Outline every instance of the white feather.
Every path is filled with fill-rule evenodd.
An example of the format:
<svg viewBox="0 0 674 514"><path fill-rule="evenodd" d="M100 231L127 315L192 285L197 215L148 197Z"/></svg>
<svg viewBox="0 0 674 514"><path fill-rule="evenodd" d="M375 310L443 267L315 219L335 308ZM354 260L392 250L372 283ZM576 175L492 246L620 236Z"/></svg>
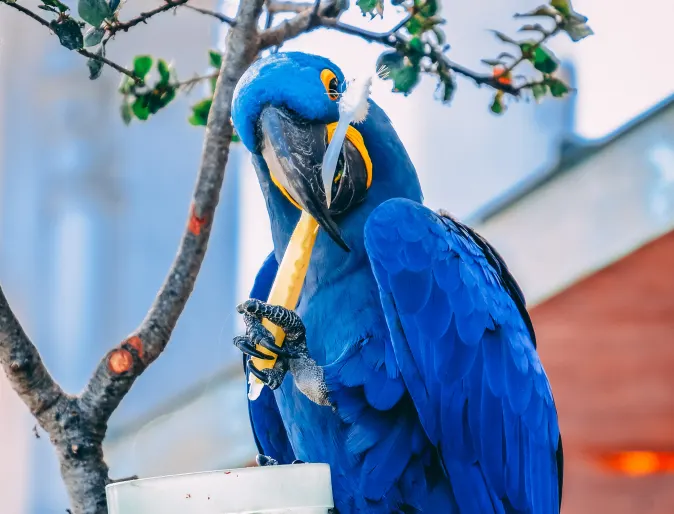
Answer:
<svg viewBox="0 0 674 514"><path fill-rule="evenodd" d="M338 123L332 138L325 153L322 165L322 178L326 194L327 205L330 206L332 184L338 160L345 138L348 127L352 123L361 123L366 119L369 107L368 100L371 92L372 76L367 75L350 80L347 84L346 89L340 98Z"/></svg>
<svg viewBox="0 0 674 514"><path fill-rule="evenodd" d="M341 97L339 106L340 116L340 120L344 116L349 117L353 123L359 123L365 120L367 116L369 106L368 99L371 93L372 79L372 75L356 78L348 82L346 89Z"/></svg>

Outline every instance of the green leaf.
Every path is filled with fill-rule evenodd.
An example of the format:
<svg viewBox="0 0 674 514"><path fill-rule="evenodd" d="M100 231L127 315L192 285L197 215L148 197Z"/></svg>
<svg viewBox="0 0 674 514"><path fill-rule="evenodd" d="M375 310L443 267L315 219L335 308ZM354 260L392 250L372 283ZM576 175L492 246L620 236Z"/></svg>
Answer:
<svg viewBox="0 0 674 514"><path fill-rule="evenodd" d="M138 119L143 121L147 120L150 114L147 96L143 95L136 98L132 105L132 112Z"/></svg>
<svg viewBox="0 0 674 514"><path fill-rule="evenodd" d="M420 70L419 66L414 64L407 64L404 55L396 51L389 51L381 54L378 58L376 68L380 69L383 65L388 73L386 79L393 80L394 86L393 90L397 92L409 93L418 82ZM411 59L406 60L409 63Z"/></svg>
<svg viewBox="0 0 674 514"><path fill-rule="evenodd" d="M50 22L50 27L59 39L61 45L71 50L81 49L84 43L81 28L79 24L75 19L68 17L64 17Z"/></svg>
<svg viewBox="0 0 674 514"><path fill-rule="evenodd" d="M533 63L535 68L543 73L548 74L553 73L558 67L559 63L554 55L548 50L541 46L540 46L535 49L533 59Z"/></svg>
<svg viewBox="0 0 674 514"><path fill-rule="evenodd" d="M414 66L418 65L421 60L424 56L424 45L419 37L413 37L408 44L408 48L407 55L409 59Z"/></svg>
<svg viewBox="0 0 674 514"><path fill-rule="evenodd" d="M361 9L363 16L370 14L375 10L377 6L378 0L357 0L356 5Z"/></svg>
<svg viewBox="0 0 674 514"><path fill-rule="evenodd" d="M536 42L532 41L526 41L519 44L522 55L524 58L529 60L533 59Z"/></svg>
<svg viewBox="0 0 674 514"><path fill-rule="evenodd" d="M44 5L47 6L55 8L59 12L63 13L67 12L70 8L69 7L58 0L41 0Z"/></svg>
<svg viewBox="0 0 674 514"><path fill-rule="evenodd" d="M209 50L209 61L211 66L217 69L220 69L222 62L222 55L218 52L214 50Z"/></svg>
<svg viewBox="0 0 674 514"><path fill-rule="evenodd" d="M577 42L585 38L586 37L594 34L593 30L584 22L588 20L585 17L585 21L578 21L572 18L563 24L562 29L565 31L572 41Z"/></svg>
<svg viewBox="0 0 674 514"><path fill-rule="evenodd" d="M158 87L146 95L148 108L150 114L155 114L162 108L169 104L176 96L176 87Z"/></svg>
<svg viewBox="0 0 674 514"><path fill-rule="evenodd" d="M234 142L240 142L241 140L238 134L233 130L232 138L231 141Z"/></svg>
<svg viewBox="0 0 674 514"><path fill-rule="evenodd" d="M170 68L166 61L162 59L157 59L157 69L160 77L159 86L165 86L169 84L171 76Z"/></svg>
<svg viewBox="0 0 674 514"><path fill-rule="evenodd" d="M570 15L572 11L571 5L569 0L551 0L550 5L556 9L561 14L566 17Z"/></svg>
<svg viewBox="0 0 674 514"><path fill-rule="evenodd" d="M396 51L389 51L381 54L377 60L376 69L381 69L379 68L385 67L389 74L394 71L398 70L404 66L404 55ZM390 75L386 78L391 78Z"/></svg>
<svg viewBox="0 0 674 514"><path fill-rule="evenodd" d="M49 6L43 5L39 5L38 8L45 11L57 14L59 14L59 12L56 8ZM16 0L13 2L14 4Z"/></svg>
<svg viewBox="0 0 674 514"><path fill-rule="evenodd" d="M147 74L152 67L153 61L153 57L146 55L139 55L141 56L136 56L133 63L133 67L135 75L144 80Z"/></svg>
<svg viewBox="0 0 674 514"><path fill-rule="evenodd" d="M424 30L423 19L418 15L416 15L407 22L405 26L410 35L414 35L421 34Z"/></svg>
<svg viewBox="0 0 674 514"><path fill-rule="evenodd" d="M118 8L121 2L119 1L121 0L110 0L109 2L110 10L114 13Z"/></svg>
<svg viewBox="0 0 674 514"><path fill-rule="evenodd" d="M491 32L493 32L497 38L506 43L507 43L520 46L519 45L519 43L513 39L506 35L498 31L494 31Z"/></svg>
<svg viewBox="0 0 674 514"><path fill-rule="evenodd" d="M502 114L506 109L505 105L503 101L503 94L500 90L496 94L490 107L491 111L496 114Z"/></svg>
<svg viewBox="0 0 674 514"><path fill-rule="evenodd" d="M418 9L420 14L424 17L428 18L434 16L438 12L439 8L437 0L414 0L414 6Z"/></svg>
<svg viewBox="0 0 674 514"><path fill-rule="evenodd" d="M123 121L125 125L129 125L131 122L133 117L133 113L131 104L125 99L121 106L120 113Z"/></svg>
<svg viewBox="0 0 674 514"><path fill-rule="evenodd" d="M87 47L95 46L99 44L105 34L105 29L101 28L96 28L92 27L87 30L84 36L84 46Z"/></svg>
<svg viewBox="0 0 674 514"><path fill-rule="evenodd" d="M81 18L92 26L97 27L107 18L112 16L112 11L105 0L78 0L78 13Z"/></svg>
<svg viewBox="0 0 674 514"><path fill-rule="evenodd" d="M450 75L443 75L438 85L436 92L441 102L446 104L450 102L456 89L456 85L452 76Z"/></svg>
<svg viewBox="0 0 674 514"><path fill-rule="evenodd" d="M404 67L391 74L391 76L394 82L394 91L408 94L419 81L420 68L417 66L404 66Z"/></svg>
<svg viewBox="0 0 674 514"><path fill-rule="evenodd" d="M192 116L188 119L189 123L195 126L206 126L209 112L211 107L212 102L212 98L208 98L203 100L192 106Z"/></svg>
<svg viewBox="0 0 674 514"><path fill-rule="evenodd" d="M562 97L570 92L570 88L562 81L556 78L550 77L545 82L550 89L551 96L558 98Z"/></svg>
<svg viewBox="0 0 674 514"><path fill-rule="evenodd" d="M545 97L548 91L548 86L544 83L537 83L532 85L531 89L535 100L538 102Z"/></svg>
<svg viewBox="0 0 674 514"><path fill-rule="evenodd" d="M130 94L134 88L135 84L134 80L126 75L123 75L118 90L120 94L126 95Z"/></svg>
<svg viewBox="0 0 674 514"><path fill-rule="evenodd" d="M95 59L91 58L87 60L87 64L89 71L89 76L90 80L95 80L100 77L104 64L102 61ZM104 57L105 53L104 46L101 46L95 54L96 56Z"/></svg>

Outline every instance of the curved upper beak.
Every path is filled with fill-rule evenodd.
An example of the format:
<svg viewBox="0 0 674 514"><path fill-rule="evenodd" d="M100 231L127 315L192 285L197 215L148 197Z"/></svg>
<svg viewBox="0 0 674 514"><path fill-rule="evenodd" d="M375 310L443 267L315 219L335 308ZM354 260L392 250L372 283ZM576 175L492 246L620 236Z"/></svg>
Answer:
<svg viewBox="0 0 674 514"><path fill-rule="evenodd" d="M262 137L262 145L261 152L273 177L299 206L313 217L338 245L346 251L350 251L328 209L322 175L322 160L327 148L326 137L326 126L322 124L312 124L295 119L290 113L272 106L266 106L262 112L259 123Z"/></svg>

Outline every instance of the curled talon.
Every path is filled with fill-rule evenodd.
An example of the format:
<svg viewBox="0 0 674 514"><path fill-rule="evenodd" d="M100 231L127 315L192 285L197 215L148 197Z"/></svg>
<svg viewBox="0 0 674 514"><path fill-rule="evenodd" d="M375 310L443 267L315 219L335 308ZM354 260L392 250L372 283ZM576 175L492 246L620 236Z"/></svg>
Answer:
<svg viewBox="0 0 674 514"><path fill-rule="evenodd" d="M234 338L233 343L235 346L245 354L261 359L266 360L273 360L274 357L263 353L256 349L254 345L250 341L247 336L238 336Z"/></svg>
<svg viewBox="0 0 674 514"><path fill-rule="evenodd" d="M266 370L263 371L258 369L250 360L247 363L247 364L249 371L261 381L264 383L268 383L268 378Z"/></svg>
<svg viewBox="0 0 674 514"><path fill-rule="evenodd" d="M250 359L247 362L247 367L250 372L262 382L267 385L270 389L275 390L282 384L288 369L286 361L282 359L277 360L273 368L261 370L256 367Z"/></svg>
<svg viewBox="0 0 674 514"><path fill-rule="evenodd" d="M273 340L271 342L267 339L263 339L256 343L280 357L291 358L297 358L297 353L289 349L282 347L277 346Z"/></svg>

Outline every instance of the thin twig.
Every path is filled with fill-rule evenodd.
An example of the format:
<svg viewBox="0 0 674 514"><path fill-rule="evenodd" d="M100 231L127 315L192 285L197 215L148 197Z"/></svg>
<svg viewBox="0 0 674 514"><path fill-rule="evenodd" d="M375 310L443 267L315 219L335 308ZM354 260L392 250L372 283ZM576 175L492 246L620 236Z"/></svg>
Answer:
<svg viewBox="0 0 674 514"><path fill-rule="evenodd" d="M137 85L143 85L144 81L136 75L133 71L129 70L102 56L93 53L84 49L80 49L76 51L81 55L86 57L92 59L99 61L109 66L119 72L129 77L134 80Z"/></svg>
<svg viewBox="0 0 674 514"><path fill-rule="evenodd" d="M324 15L334 4L321 6L316 17L314 10L318 3L310 2L298 3L286 1L270 1L267 6L268 11L272 13L297 12L295 17L265 31L261 35L261 49L279 45L286 41L299 35L321 27L335 30L350 35L359 37L369 42L377 43L393 48L406 45L407 41L399 32L412 17L414 12L404 18L390 30L385 32L374 32L341 22L334 17L329 17ZM443 68L470 79L478 85L486 85L492 88L518 97L521 90L529 87L528 85L516 86L502 82L492 75L478 73L450 60L438 46L426 43L428 50L426 56ZM545 34L543 38L531 46L534 50L561 30L562 26L558 23L552 31ZM525 56L521 56L507 69L505 74L525 60Z"/></svg>
<svg viewBox="0 0 674 514"><path fill-rule="evenodd" d="M131 71L121 66L106 58L84 49L78 49L77 52L85 57L99 61L109 66L117 71L130 77L138 84L142 84L144 82ZM0 2L13 8L28 16L42 25L51 30L52 30L49 21L41 17L18 3L11 3L6 0L0 0Z"/></svg>
<svg viewBox="0 0 674 514"><path fill-rule="evenodd" d="M184 89L188 90L194 86L199 83L207 80L211 80L218 77L219 73L219 70L215 72L207 75L198 75L189 79L172 84L177 88Z"/></svg>
<svg viewBox="0 0 674 514"><path fill-rule="evenodd" d="M208 16L214 17L222 22L227 24L233 27L236 23L236 20L232 18L221 13L201 8L194 6L188 4L184 6L186 8Z"/></svg>
<svg viewBox="0 0 674 514"><path fill-rule="evenodd" d="M51 28L49 22L45 19L16 2L12 3L7 0L0 0L0 2L5 4L19 11L33 19L47 28Z"/></svg>
<svg viewBox="0 0 674 514"><path fill-rule="evenodd" d="M142 13L137 17L125 22L120 22L118 21L111 24L106 29L112 34L122 31L126 32L131 28L141 23L147 23L148 19L160 13L165 12L173 8L186 4L188 0L165 0L165 4L150 11Z"/></svg>

